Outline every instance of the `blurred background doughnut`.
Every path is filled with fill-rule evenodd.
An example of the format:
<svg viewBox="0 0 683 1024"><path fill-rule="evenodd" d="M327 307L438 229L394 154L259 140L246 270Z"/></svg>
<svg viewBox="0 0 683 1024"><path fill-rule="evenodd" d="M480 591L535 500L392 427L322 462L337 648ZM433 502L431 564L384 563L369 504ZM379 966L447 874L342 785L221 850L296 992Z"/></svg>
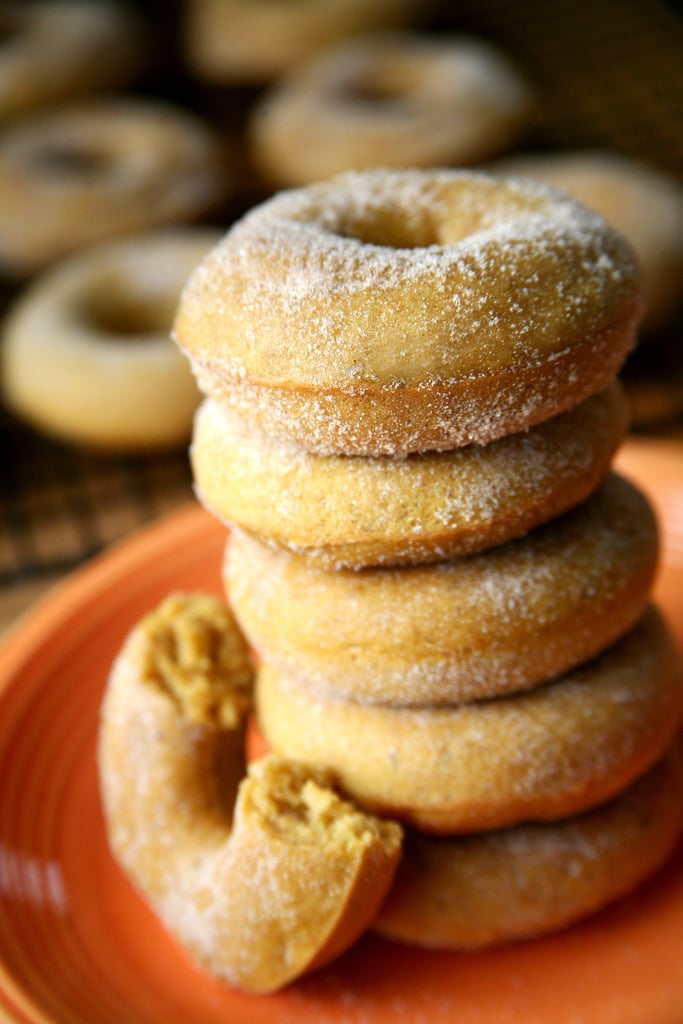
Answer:
<svg viewBox="0 0 683 1024"><path fill-rule="evenodd" d="M421 9L429 8L429 1L421 3L417 0L301 0L297 3L275 3L267 0L187 0L185 26L185 49L189 66L198 76L220 82L266 82L294 67L331 43L354 36L360 32L410 23Z"/></svg>
<svg viewBox="0 0 683 1024"><path fill-rule="evenodd" d="M221 235L216 229L178 228L119 242L106 243L72 257L41 275L14 304L5 321L2 354L2 381L5 402L15 413L49 435L96 448L117 451L146 451L186 445L199 396L188 362L169 338L169 329L178 297L189 272Z"/></svg>
<svg viewBox="0 0 683 1024"><path fill-rule="evenodd" d="M500 50L480 40L454 36L429 36L406 32L358 37L330 48L277 82L254 109L250 135L255 162L266 178L278 185L303 185L349 170L363 170L378 167L428 167L474 163L509 148L529 125L534 108L530 86L511 61Z"/></svg>
<svg viewBox="0 0 683 1024"><path fill-rule="evenodd" d="M27 274L89 244L141 230L192 219L214 207L225 195L228 179L222 147L213 132L194 115L167 105L138 100L100 100L30 117L5 132L0 141L0 264L9 274Z"/></svg>
<svg viewBox="0 0 683 1024"><path fill-rule="evenodd" d="M643 274L647 308L641 324L641 331L647 333L671 323L683 297L683 187L671 176L644 162L631 159L616 152L594 150L531 154L499 161L495 168L502 173L528 176L563 189L576 199L598 212L629 241L639 260Z"/></svg>
<svg viewBox="0 0 683 1024"><path fill-rule="evenodd" d="M127 84L140 67L142 56L139 26L130 9L106 0L39 0L32 3L10 0L0 5L0 32L3 38L0 53L0 122L38 108L51 107L65 101Z"/></svg>

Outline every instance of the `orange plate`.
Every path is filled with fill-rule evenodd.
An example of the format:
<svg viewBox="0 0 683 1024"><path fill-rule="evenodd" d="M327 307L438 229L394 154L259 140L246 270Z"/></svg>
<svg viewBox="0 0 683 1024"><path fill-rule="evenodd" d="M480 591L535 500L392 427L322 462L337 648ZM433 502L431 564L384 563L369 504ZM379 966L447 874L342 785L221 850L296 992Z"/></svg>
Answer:
<svg viewBox="0 0 683 1024"><path fill-rule="evenodd" d="M552 1024L679 1024L683 1019L683 851L638 893L585 922L552 937L479 954L453 955L413 950L368 937L335 964L271 997L249 997L234 992L199 973L166 935L109 856L100 808L94 756L98 707L110 663L127 630L147 610L172 588L219 590L219 566L225 531L197 507L193 506L135 537L72 577L31 614L6 642L0 669L0 1021L48 1024L276 1024L424 1022ZM629 441L618 462L651 495L661 515L666 548L656 594L683 639L683 447Z"/></svg>

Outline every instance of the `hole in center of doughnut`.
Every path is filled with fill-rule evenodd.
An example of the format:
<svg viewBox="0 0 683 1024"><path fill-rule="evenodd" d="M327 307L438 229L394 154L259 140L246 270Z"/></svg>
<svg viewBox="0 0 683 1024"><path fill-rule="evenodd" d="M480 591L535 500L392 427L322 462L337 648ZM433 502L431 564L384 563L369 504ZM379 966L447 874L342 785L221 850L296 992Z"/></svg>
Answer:
<svg viewBox="0 0 683 1024"><path fill-rule="evenodd" d="M173 313L172 309L166 309L164 303L146 303L132 295L122 294L121 289L113 285L89 297L82 310L81 315L96 333L114 336L121 339L139 340L143 336L169 334Z"/></svg>
<svg viewBox="0 0 683 1024"><path fill-rule="evenodd" d="M109 166L109 160L101 153L75 146L66 146L49 145L41 148L35 153L33 162L39 166L40 170L51 175L91 177L101 173Z"/></svg>
<svg viewBox="0 0 683 1024"><path fill-rule="evenodd" d="M343 99L352 103L362 105L377 105L395 102L400 102L409 91L409 84L402 76L392 75L379 76L368 76L348 83L343 90Z"/></svg>
<svg viewBox="0 0 683 1024"><path fill-rule="evenodd" d="M400 249L410 249L427 248L440 242L437 228L429 218L409 210L382 209L381 211L366 211L364 216L357 218L349 218L337 227L337 234L343 237L354 239L365 244Z"/></svg>

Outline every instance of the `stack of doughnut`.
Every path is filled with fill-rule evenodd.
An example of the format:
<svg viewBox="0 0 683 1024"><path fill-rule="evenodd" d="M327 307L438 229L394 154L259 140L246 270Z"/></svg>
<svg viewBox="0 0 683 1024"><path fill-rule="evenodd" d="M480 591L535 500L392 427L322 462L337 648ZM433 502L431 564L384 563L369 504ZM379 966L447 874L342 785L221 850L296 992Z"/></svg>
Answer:
<svg viewBox="0 0 683 1024"><path fill-rule="evenodd" d="M598 215L542 184L463 171L380 170L351 174L278 195L246 215L195 269L181 298L174 331L206 397L196 418L191 458L198 497L230 528L223 575L235 620L258 657L254 705L261 733L274 756L326 776L363 814L395 819L405 831L400 862L388 896L367 924L394 940L446 949L472 949L544 933L575 921L633 889L668 858L683 828L683 774L677 735L683 712L680 666L667 626L649 601L657 554L656 524L645 497L609 467L628 420L617 373L633 343L642 306L638 271L629 247ZM108 719L128 759L144 760L149 744L133 741L123 719ZM135 876L136 838L133 828L117 847ZM220 974L219 955L203 938L202 961ZM271 890L288 881L272 870Z"/></svg>

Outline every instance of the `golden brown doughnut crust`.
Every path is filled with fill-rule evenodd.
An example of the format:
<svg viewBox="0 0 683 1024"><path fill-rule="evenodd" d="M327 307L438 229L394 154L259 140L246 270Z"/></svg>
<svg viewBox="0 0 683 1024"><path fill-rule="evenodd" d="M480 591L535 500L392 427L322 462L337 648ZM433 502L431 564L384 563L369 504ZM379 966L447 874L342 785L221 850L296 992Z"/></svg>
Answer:
<svg viewBox="0 0 683 1024"><path fill-rule="evenodd" d="M395 454L488 442L526 428L567 409L608 385L632 345L641 302L636 264L625 244L600 218L542 186L502 181L482 174L460 171L376 171L342 176L309 188L282 193L245 215L193 274L182 297L175 326L175 336L195 365L202 389L219 397L271 434L291 438L310 450L366 455Z"/></svg>
<svg viewBox="0 0 683 1024"><path fill-rule="evenodd" d="M400 459L389 457L321 456L269 437L211 398L205 401L195 417L191 458L195 490L201 502L222 520L236 524L270 543L304 554L312 562L326 569L405 564L438 560L482 550L507 541L561 513L586 498L601 481L628 423L623 391L614 381L605 391L582 402L579 406L532 428L484 446L469 446L444 452L414 454Z"/></svg>
<svg viewBox="0 0 683 1024"><path fill-rule="evenodd" d="M190 221L214 207L225 196L230 180L223 147L210 128L192 114L158 102L135 99L98 99L28 117L6 130L0 142L0 270L13 275L29 274L87 245L159 226Z"/></svg>
<svg viewBox="0 0 683 1024"><path fill-rule="evenodd" d="M263 660L325 692L343 699L402 705L443 704L503 695L546 681L597 655L632 627L645 609L657 559L657 526L645 497L626 481L613 474L593 497L570 513L508 544L469 558L413 568L331 572L317 569L306 558L272 550L240 531L234 531L227 545L224 572L226 591L241 628Z"/></svg>
<svg viewBox="0 0 683 1024"><path fill-rule="evenodd" d="M270 992L341 953L368 927L391 883L400 852L401 829L362 813L337 796L326 773L272 757L253 764L244 780L243 731L250 694L246 647L226 608L212 596L176 594L133 629L113 667L102 709L98 759L107 830L115 856L157 914L189 954L213 975L249 992Z"/></svg>
<svg viewBox="0 0 683 1024"><path fill-rule="evenodd" d="M432 837L412 831L406 832L399 872L372 928L389 939L440 949L479 949L515 939L535 937L566 926L625 895L659 868L671 854L683 828L683 775L680 749L672 749L656 766L610 802L584 814L550 823L522 825L472 836Z"/></svg>
<svg viewBox="0 0 683 1024"><path fill-rule="evenodd" d="M653 608L627 636L594 661L558 679L523 693L497 699L438 707L407 708L364 704L334 699L265 663L260 667L257 683L257 714L264 737L275 753L330 768L345 793L363 807L398 819L423 830L436 833L475 832L533 820L550 820L574 814L608 800L654 763L669 745L683 714L683 688L675 645L661 618Z"/></svg>
<svg viewBox="0 0 683 1024"><path fill-rule="evenodd" d="M530 89L513 63L497 48L481 40L463 36L420 35L414 32L393 32L357 37L327 49L276 82L253 109L249 135L254 160L266 179L280 186L299 186L323 180L341 172L382 167L432 167L468 165L503 151L519 137L531 120L533 105Z"/></svg>

